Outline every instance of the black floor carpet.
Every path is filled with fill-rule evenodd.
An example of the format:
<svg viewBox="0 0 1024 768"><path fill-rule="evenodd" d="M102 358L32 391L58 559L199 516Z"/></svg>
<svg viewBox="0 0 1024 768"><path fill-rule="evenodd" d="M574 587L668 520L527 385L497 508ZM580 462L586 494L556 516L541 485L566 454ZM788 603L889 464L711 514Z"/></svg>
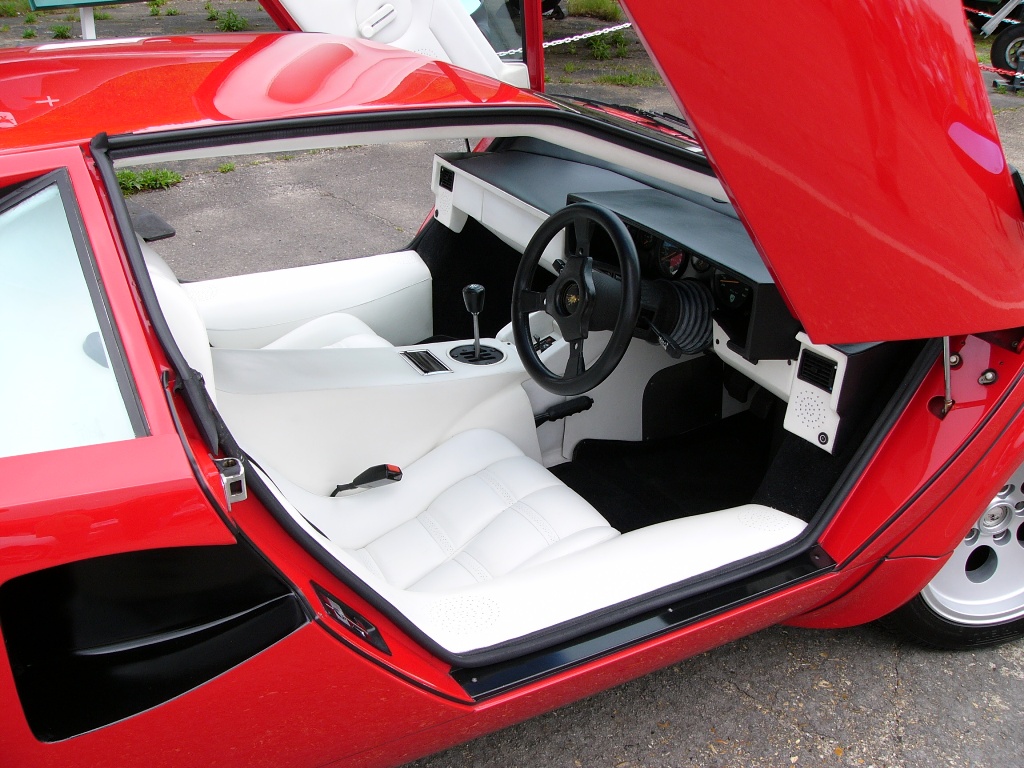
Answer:
<svg viewBox="0 0 1024 768"><path fill-rule="evenodd" d="M750 414L741 414L678 437L646 442L630 442L587 440L578 445L572 462L553 467L552 472L589 502L621 533L660 522L748 503L755 494L767 468L771 443L769 425Z"/></svg>

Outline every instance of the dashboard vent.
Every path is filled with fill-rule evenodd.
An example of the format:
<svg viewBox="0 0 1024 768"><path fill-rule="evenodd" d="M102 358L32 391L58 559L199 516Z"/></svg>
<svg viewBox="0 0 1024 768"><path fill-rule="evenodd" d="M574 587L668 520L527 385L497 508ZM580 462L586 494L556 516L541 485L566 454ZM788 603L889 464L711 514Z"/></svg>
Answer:
<svg viewBox="0 0 1024 768"><path fill-rule="evenodd" d="M831 394L833 390L838 365L835 361L805 349L802 354L797 374L797 378Z"/></svg>
<svg viewBox="0 0 1024 768"><path fill-rule="evenodd" d="M454 171L452 169L441 165L439 173L439 183L440 187L449 191L453 190L455 175Z"/></svg>
<svg viewBox="0 0 1024 768"><path fill-rule="evenodd" d="M434 355L429 350L412 350L399 353L423 375L452 372L451 370Z"/></svg>

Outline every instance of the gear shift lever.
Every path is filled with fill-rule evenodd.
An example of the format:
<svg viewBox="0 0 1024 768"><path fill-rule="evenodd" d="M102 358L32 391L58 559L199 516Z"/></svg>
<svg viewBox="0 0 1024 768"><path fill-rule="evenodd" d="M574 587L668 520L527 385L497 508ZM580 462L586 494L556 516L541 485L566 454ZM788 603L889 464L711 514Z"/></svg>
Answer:
<svg viewBox="0 0 1024 768"><path fill-rule="evenodd" d="M473 317L473 344L462 344L450 349L448 354L453 359L464 364L484 366L499 363L505 359L505 353L498 347L481 345L479 316L484 306L485 292L484 286L474 283L466 286L461 290L466 309Z"/></svg>
<svg viewBox="0 0 1024 768"><path fill-rule="evenodd" d="M473 321L474 343L474 359L479 360L481 352L480 342L479 315L483 308L485 296L485 287L479 284L474 283L463 287L462 294L465 306L468 312L472 315Z"/></svg>

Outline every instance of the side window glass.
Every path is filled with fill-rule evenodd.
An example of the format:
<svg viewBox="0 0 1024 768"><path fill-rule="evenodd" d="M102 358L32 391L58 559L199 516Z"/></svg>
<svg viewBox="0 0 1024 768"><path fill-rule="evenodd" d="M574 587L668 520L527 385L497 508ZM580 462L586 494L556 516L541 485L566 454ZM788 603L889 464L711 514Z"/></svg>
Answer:
<svg viewBox="0 0 1024 768"><path fill-rule="evenodd" d="M136 399L124 397L132 392L116 342L73 204L70 185L64 172L54 172L0 198L0 457L130 439L143 432Z"/></svg>

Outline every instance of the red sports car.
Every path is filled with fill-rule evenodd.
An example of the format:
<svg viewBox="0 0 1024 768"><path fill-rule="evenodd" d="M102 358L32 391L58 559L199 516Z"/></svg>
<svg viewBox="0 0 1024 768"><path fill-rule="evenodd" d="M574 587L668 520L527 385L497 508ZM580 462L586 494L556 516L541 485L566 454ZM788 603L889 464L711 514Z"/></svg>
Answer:
<svg viewBox="0 0 1024 768"><path fill-rule="evenodd" d="M1024 635L1024 183L1003 157L960 2L740 3L728 47L714 40L721 4L626 2L627 11L677 99L685 121L541 94L367 38L409 3L381 4L353 39L321 34L232 35L44 45L0 54L0 632L0 752L6 765L395 765L515 722L779 622L829 629L882 619L937 647L971 647ZM243 228L215 204L150 212L121 195L117 171L242 164L283 153L313 164L367 151L423 158L416 172L339 173L289 219L260 208ZM434 201L415 237L355 243L345 219L352 187L384 206L416 187ZM449 7L495 37L503 2ZM527 65L538 81L537 2L524 3ZM735 87L734 51L744 51L755 85ZM247 254L277 250L276 263L246 262ZM240 267L211 272L232 247ZM829 79L805 76L828 59ZM307 191L282 184L281 199Z"/></svg>

